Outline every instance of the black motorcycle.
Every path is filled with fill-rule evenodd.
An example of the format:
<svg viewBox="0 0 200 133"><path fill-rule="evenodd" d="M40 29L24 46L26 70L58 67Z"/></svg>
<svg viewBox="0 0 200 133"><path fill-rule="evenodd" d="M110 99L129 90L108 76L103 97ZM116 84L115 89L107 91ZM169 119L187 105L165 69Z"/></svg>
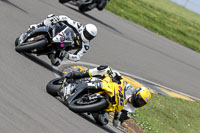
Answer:
<svg viewBox="0 0 200 133"><path fill-rule="evenodd" d="M91 82L92 79L91 78L87 78L75 80L65 78L65 76L58 78L52 80L48 83L46 87L46 91L51 95L55 97L58 96L58 91L62 88L66 87L69 84L74 84L78 85L75 89L73 93L73 94L70 95L64 103L65 104L69 107L68 108L74 112L79 113L87 113L92 114L93 118L95 119L97 124L101 125L105 125L108 123L108 119L107 119L104 117L98 117L104 113L105 113L105 111L108 107L110 100L107 93L103 90L99 89L95 89L87 88L85 83L87 83Z"/></svg>
<svg viewBox="0 0 200 133"><path fill-rule="evenodd" d="M64 3L69 3L73 5L78 7L80 12L86 12L91 10L95 8L96 8L101 11L102 10L104 9L106 5L109 1L109 0L102 1L100 0L59 0L59 2L63 4Z"/></svg>
<svg viewBox="0 0 200 133"><path fill-rule="evenodd" d="M17 52L24 53L22 52L37 54L38 56L41 55L48 55L48 54L58 50L65 50L69 49L75 45L75 43L79 43L79 36L69 27L68 26L61 23L58 23L58 24L50 26L45 26L34 29L30 29L26 32L22 34L21 35L21 36L16 39L15 44L15 49Z"/></svg>

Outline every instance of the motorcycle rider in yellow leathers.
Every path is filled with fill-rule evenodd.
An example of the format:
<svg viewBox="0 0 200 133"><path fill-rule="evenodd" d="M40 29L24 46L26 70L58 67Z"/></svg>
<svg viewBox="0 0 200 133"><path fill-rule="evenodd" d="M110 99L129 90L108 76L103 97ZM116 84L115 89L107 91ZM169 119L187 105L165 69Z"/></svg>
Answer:
<svg viewBox="0 0 200 133"><path fill-rule="evenodd" d="M103 125L108 123L109 119L109 114L106 112L115 112L114 114L113 125L116 127L120 126L123 122L131 117L131 114L135 113L135 109L139 107L141 107L148 103L151 98L151 94L148 88L147 88L143 86L142 85L137 88L135 88L130 84L124 81L120 73L114 70L110 67L106 65L101 65L95 68L82 71L73 71L67 74L65 77L71 79L80 79L88 77L96 77L104 74L103 78L102 79L96 78L97 79L94 78L92 83L90 82L87 83L87 87L90 88L99 89L103 89L111 98L119 101L118 103L114 102L109 103L108 107L105 111L104 109L105 112L98 114L92 113L93 117L102 121L104 121ZM62 88L58 91L59 96L65 101L67 99L70 94L72 94L76 86L72 84L68 84L66 87ZM112 90L113 86L118 87L118 92L109 91L110 88ZM105 75L109 75L110 76L105 76Z"/></svg>

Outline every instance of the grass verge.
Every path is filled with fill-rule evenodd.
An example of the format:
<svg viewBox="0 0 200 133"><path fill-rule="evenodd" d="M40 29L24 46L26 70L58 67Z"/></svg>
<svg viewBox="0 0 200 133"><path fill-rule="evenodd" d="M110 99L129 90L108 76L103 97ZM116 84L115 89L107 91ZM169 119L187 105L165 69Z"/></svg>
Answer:
<svg viewBox="0 0 200 133"><path fill-rule="evenodd" d="M200 105L199 103L187 101L182 99L172 98L155 94L152 94L152 98L150 102L142 108L138 108L137 111L136 115L133 116L134 120L135 123L146 132L158 133L162 132L163 133L200 133L200 125L199 127L200 119L199 120L200 116L199 108L200 110Z"/></svg>
<svg viewBox="0 0 200 133"><path fill-rule="evenodd" d="M126 19L134 22L143 26L152 31L162 35L183 45L195 51L200 52L200 15L199 15L180 6L168 0L111 0L106 7L106 9Z"/></svg>

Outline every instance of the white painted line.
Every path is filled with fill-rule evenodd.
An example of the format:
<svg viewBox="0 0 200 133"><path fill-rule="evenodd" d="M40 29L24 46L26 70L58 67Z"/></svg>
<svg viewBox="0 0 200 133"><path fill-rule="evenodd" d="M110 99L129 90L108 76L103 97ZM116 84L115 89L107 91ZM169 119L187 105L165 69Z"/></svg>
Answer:
<svg viewBox="0 0 200 133"><path fill-rule="evenodd" d="M200 101L200 99L184 93L173 89L159 84L143 78L139 77L138 76L127 73L120 71L116 70L119 72L124 75L140 80L141 80L150 84L160 87L164 88L170 91L173 91L174 92L182 95L185 96L192 98L192 99ZM100 64L98 65L90 63L80 61L78 62L74 62L66 60L64 60L61 65L68 64L83 65L95 67L99 66ZM117 69L112 69L115 70Z"/></svg>

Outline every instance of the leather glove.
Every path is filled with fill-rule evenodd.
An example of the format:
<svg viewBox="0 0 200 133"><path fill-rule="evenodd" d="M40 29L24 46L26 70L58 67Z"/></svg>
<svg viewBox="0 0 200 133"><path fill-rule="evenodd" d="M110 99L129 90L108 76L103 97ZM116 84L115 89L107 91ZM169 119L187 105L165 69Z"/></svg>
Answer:
<svg viewBox="0 0 200 133"><path fill-rule="evenodd" d="M115 70L111 70L113 69L110 67L106 68L108 69L107 72L112 79L114 79L115 78L117 74Z"/></svg>
<svg viewBox="0 0 200 133"><path fill-rule="evenodd" d="M110 75L114 74L113 73L112 68L109 66L107 69L107 73Z"/></svg>

